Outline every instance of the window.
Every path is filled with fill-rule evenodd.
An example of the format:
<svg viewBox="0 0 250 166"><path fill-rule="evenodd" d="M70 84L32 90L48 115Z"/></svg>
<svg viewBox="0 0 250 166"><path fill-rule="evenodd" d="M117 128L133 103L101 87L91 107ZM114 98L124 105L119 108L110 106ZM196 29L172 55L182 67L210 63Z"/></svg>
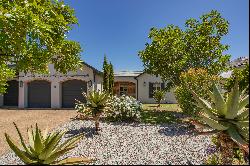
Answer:
<svg viewBox="0 0 250 166"><path fill-rule="evenodd" d="M125 95L129 94L128 93L128 86L126 85L120 85L120 96Z"/></svg>
<svg viewBox="0 0 250 166"><path fill-rule="evenodd" d="M153 91L160 90L161 90L161 83L153 83Z"/></svg>
<svg viewBox="0 0 250 166"><path fill-rule="evenodd" d="M150 83L149 81L149 98L153 98L154 92L154 91L164 89L164 83Z"/></svg>

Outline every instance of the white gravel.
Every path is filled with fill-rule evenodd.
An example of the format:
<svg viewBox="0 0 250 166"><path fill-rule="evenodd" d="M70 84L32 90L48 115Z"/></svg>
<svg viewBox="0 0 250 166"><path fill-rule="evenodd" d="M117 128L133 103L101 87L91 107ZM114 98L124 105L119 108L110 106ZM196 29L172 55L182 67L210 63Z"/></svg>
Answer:
<svg viewBox="0 0 250 166"><path fill-rule="evenodd" d="M193 164L198 165L203 164L208 154L207 149L211 143L209 136L196 136L190 137L186 124L176 124L154 125L140 124L136 123L132 124L122 123L100 123L101 130L99 135L94 134L94 123L91 121L73 121L65 124L57 130L66 129L70 130L66 136L67 137L80 133L85 133L86 137L80 142L76 148L70 151L67 155L73 157L85 156L97 160L91 164L115 165L113 164L140 165L144 164L149 165L169 164L173 165L180 164ZM11 164L23 164L13 153L10 153L0 157L0 165Z"/></svg>

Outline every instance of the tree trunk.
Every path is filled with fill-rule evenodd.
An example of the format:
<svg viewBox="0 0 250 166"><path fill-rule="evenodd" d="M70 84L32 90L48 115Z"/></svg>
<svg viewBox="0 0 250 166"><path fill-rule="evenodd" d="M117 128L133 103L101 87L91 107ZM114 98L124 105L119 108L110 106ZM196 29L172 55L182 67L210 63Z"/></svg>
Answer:
<svg viewBox="0 0 250 166"><path fill-rule="evenodd" d="M98 113L95 117L95 129L97 133L100 129L99 128L100 115Z"/></svg>
<svg viewBox="0 0 250 166"><path fill-rule="evenodd" d="M236 143L226 134L222 132L218 136L218 138L220 142L220 146L221 160L223 165L231 165L233 164L233 160L234 154L233 149L236 145Z"/></svg>

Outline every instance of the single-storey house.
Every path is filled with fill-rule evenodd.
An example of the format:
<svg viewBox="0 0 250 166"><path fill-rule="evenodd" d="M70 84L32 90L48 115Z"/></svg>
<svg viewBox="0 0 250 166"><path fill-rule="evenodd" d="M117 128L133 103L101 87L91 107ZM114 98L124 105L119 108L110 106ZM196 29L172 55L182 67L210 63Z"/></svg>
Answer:
<svg viewBox="0 0 250 166"><path fill-rule="evenodd" d="M0 106L12 106L20 108L73 108L75 104L75 99L82 101L85 100L82 94L82 92L88 93L88 91L97 90L102 91L102 73L93 67L86 63L83 63L83 67L76 72L69 72L65 74L60 73L55 70L53 64L49 64L49 74L45 75L20 72L15 79L8 81L9 86L7 87L7 91L4 95L0 95ZM160 77L148 74L140 71L130 72L125 72L121 72L115 73L114 93L119 96L123 94L135 97L137 99L143 103L155 103L153 96L153 90L164 88L164 84ZM166 94L166 98L162 103L176 103L176 101L172 91Z"/></svg>

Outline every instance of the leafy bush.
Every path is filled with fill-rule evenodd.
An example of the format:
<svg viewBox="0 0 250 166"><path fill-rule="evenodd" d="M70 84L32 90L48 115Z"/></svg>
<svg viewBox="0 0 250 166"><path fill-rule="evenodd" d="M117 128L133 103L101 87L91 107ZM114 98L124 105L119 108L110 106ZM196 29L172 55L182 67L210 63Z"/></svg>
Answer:
<svg viewBox="0 0 250 166"><path fill-rule="evenodd" d="M156 90L154 93L153 97L158 104L158 107L160 107L160 104L163 99L164 101L165 95L166 94L164 90Z"/></svg>
<svg viewBox="0 0 250 166"><path fill-rule="evenodd" d="M140 119L141 115L142 108L142 104L134 98L130 96L127 96L123 95L120 97L114 96L112 97L110 102L111 104L110 110L107 116L107 118L113 121L131 121Z"/></svg>
<svg viewBox="0 0 250 166"><path fill-rule="evenodd" d="M77 143L82 137L82 135L78 135L70 138L64 142L60 144L62 138L66 132L67 131L57 132L56 132L48 134L47 130L46 130L42 133L40 129L38 127L36 123L36 129L27 130L28 134L29 141L29 145L27 146L24 141L23 137L18 128L16 124L14 123L16 129L20 138L21 143L19 143L23 146L21 148L16 144L14 142L7 133L5 133L5 137L7 142L10 147L14 152L25 164L30 165L44 165L57 164L61 165L66 164L73 164L86 162L90 162L92 160L85 158L67 158L69 157L59 160L57 159L62 156L70 150L75 148Z"/></svg>
<svg viewBox="0 0 250 166"><path fill-rule="evenodd" d="M181 85L177 86L175 90L175 95L179 105L183 112L187 114L195 117L200 110L201 109L196 106L196 103L191 94L190 89L194 90L195 92L206 99L208 98L208 91L211 87L213 81L218 81L219 79L217 76L211 75L207 72L207 70L200 68L196 69L192 68L187 71L188 72L183 72L180 77L181 81Z"/></svg>

